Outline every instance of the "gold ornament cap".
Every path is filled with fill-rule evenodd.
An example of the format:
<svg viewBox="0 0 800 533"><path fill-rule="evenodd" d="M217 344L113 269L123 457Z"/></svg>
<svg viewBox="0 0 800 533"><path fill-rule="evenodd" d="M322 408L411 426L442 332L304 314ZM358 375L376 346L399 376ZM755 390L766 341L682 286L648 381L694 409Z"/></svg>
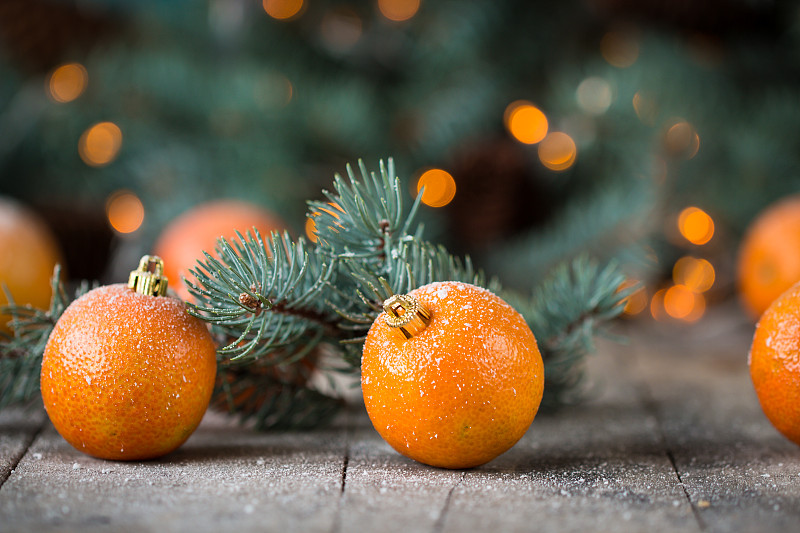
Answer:
<svg viewBox="0 0 800 533"><path fill-rule="evenodd" d="M145 255L141 259L137 270L131 271L128 282L128 287L141 294L153 296L162 296L166 295L168 284L168 278L163 274L164 266L163 260L157 256Z"/></svg>
<svg viewBox="0 0 800 533"><path fill-rule="evenodd" d="M408 295L394 295L383 302L383 308L386 314L384 318L386 324L400 332L406 340L423 331L427 327L431 320L431 313L415 297Z"/></svg>

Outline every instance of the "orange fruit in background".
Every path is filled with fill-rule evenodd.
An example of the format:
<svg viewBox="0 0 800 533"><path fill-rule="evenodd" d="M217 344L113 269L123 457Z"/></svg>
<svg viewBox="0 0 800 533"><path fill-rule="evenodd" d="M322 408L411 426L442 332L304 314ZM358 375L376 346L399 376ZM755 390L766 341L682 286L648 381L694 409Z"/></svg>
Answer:
<svg viewBox="0 0 800 533"><path fill-rule="evenodd" d="M746 233L740 248L737 267L738 288L742 302L749 313L756 318L764 312L771 302L800 279L800 196L794 196L782 200L766 208L751 225Z"/></svg>
<svg viewBox="0 0 800 533"><path fill-rule="evenodd" d="M416 317L409 327L410 339L387 323L388 312L381 313L371 326L364 345L362 361L362 390L367 411L375 429L398 452L425 464L448 468L467 468L485 463L511 448L525 433L533 420L541 401L544 384L543 362L533 334L522 316L499 297L484 289L462 282L438 282L424 286L408 294L431 314L427 326ZM400 309L400 317L412 316L415 311Z"/></svg>
<svg viewBox="0 0 800 533"><path fill-rule="evenodd" d="M274 231L282 231L287 227L282 220L267 210L255 205L237 200L220 200L199 205L177 217L166 226L154 246L154 253L164 259L165 273L171 285L183 299L188 299L190 294L182 279L191 277L189 269L197 266L197 259L204 260L203 251L214 254L218 238L223 237L230 241L235 238L237 230L244 235L254 227L266 238Z"/></svg>
<svg viewBox="0 0 800 533"><path fill-rule="evenodd" d="M216 369L215 345L205 324L186 312L186 304L177 298L139 294L122 283L96 288L74 301L59 318L46 344L41 373L41 390L45 408L56 430L75 448L90 455L105 459L138 460L158 457L177 449L198 426L208 406L214 385Z"/></svg>
<svg viewBox="0 0 800 533"><path fill-rule="evenodd" d="M49 309L51 295L51 281L56 263L60 261L61 256L55 239L43 221L34 212L13 200L0 197L0 307L9 304L3 285L9 291L15 304L20 305L29 305L41 309ZM7 322L13 317L0 313L0 331L10 332Z"/></svg>
<svg viewBox="0 0 800 533"><path fill-rule="evenodd" d="M773 302L762 315L756 327L749 357L750 375L761 406L768 419L787 438L800 445L800 283L792 287Z"/></svg>

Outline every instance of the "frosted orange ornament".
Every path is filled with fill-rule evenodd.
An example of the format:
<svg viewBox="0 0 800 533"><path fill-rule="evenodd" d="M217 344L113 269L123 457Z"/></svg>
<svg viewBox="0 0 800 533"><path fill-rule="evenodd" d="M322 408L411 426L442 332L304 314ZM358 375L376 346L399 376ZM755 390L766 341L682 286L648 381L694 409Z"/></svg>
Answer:
<svg viewBox="0 0 800 533"><path fill-rule="evenodd" d="M7 289L16 305L30 305L39 309L48 309L51 297L51 285L50 280L53 275L55 266L61 256L55 239L43 221L34 212L15 201L0 196L0 307L9 304L3 285ZM0 331L10 332L7 322L13 318L8 315L0 314Z"/></svg>
<svg viewBox="0 0 800 533"><path fill-rule="evenodd" d="M437 282L419 288L406 295L395 295L384 303L384 310L373 323L365 341L362 360L362 390L367 411L376 430L399 453L425 464L448 468L467 468L486 463L512 447L527 431L540 405L544 384L543 362L533 334L522 316L503 300L490 291L463 282Z"/></svg>
<svg viewBox="0 0 800 533"><path fill-rule="evenodd" d="M183 299L189 299L190 295L182 280L191 277L189 269L197 266L197 259L204 259L203 251L213 254L219 238L234 239L237 230L244 235L254 227L266 237L273 231L283 231L286 227L285 223L278 217L267 210L244 201L226 199L206 203L195 207L182 214L170 222L161 233L154 247L154 253L164 260L166 276L171 280L172 286Z"/></svg>
<svg viewBox="0 0 800 533"><path fill-rule="evenodd" d="M181 300L166 295L167 281L163 276L161 258L144 256L138 270L131 273L129 284L114 284L91 290L70 304L58 320L47 342L41 369L41 392L46 411L57 431L76 449L100 459L139 460L158 457L173 451L186 441L199 424L208 406L213 390L216 371L215 345L205 324L186 312L186 304Z"/></svg>

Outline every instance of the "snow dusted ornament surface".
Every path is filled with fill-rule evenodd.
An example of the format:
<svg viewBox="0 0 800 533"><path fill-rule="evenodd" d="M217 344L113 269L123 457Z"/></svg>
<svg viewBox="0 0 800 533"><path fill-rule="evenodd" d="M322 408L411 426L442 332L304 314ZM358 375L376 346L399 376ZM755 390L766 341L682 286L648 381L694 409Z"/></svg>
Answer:
<svg viewBox="0 0 800 533"><path fill-rule="evenodd" d="M91 290L73 302L60 317L49 338L42 361L41 388L45 408L55 428L73 447L87 454L105 459L136 460L158 457L176 449L193 433L206 411L213 389L216 370L215 345L205 324L186 312L186 305L181 299L165 296L167 279L161 276L160 259L146 256L137 271L132 272L130 285L112 284Z"/></svg>
<svg viewBox="0 0 800 533"><path fill-rule="evenodd" d="M399 453L426 464L448 468L467 468L485 463L506 451L520 439L533 421L542 397L544 382L543 362L533 334L522 316L504 301L488 290L462 282L437 282L419 288L406 295L395 296L385 301L384 310L374 322L366 338L362 362L362 389L368 414L376 430Z"/></svg>

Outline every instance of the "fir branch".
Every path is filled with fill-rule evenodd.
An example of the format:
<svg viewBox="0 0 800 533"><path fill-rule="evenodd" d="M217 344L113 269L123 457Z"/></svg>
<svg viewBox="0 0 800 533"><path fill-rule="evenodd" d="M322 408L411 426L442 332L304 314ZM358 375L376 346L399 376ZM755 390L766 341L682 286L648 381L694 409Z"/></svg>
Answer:
<svg viewBox="0 0 800 533"><path fill-rule="evenodd" d="M51 281L52 295L49 309L45 311L26 305L16 305L11 294L5 291L9 305L0 307L0 314L12 315L12 320L8 323L12 330L12 335L2 334L0 341L0 409L12 405L28 403L39 394L40 374L42 359L50 333L58 319L72 300L87 292L92 287L85 281L78 286L73 299L68 298L61 277L61 267L57 263Z"/></svg>
<svg viewBox="0 0 800 533"><path fill-rule="evenodd" d="M390 157L387 163L379 162L380 173L368 172L363 162L359 159L360 180L355 174L351 166L347 164L347 180L337 173L334 178L335 194L323 191L329 202L312 201L308 203L310 211L308 216L315 221L318 246L333 256L362 259L382 265L399 242L407 237L419 204L419 198L408 213L404 213L400 183L395 174L394 162Z"/></svg>
<svg viewBox="0 0 800 533"><path fill-rule="evenodd" d="M198 266L190 271L198 279L198 285L187 279L189 290L198 303L188 303L189 313L212 324L227 340L219 354L234 360L257 359L282 349L283 357L276 359L275 363L292 359L322 339L323 330L335 327L334 315L326 311L321 292L332 280L336 272L334 260L314 251L308 253L304 238L293 242L288 233L271 235L267 245L259 232L254 230L245 237L237 231L237 239L231 242L223 238L219 240L216 251L219 259L204 251L205 261L198 261Z"/></svg>
<svg viewBox="0 0 800 533"><path fill-rule="evenodd" d="M585 256L580 256L571 262L559 265L545 281L535 288L529 302L521 302L512 295L507 296L523 315L536 336L545 366L545 397L542 405L551 407L574 402L581 397L581 386L585 378L584 357L594 349L594 338L605 331L606 324L621 313L627 299L639 287L635 286L620 290L625 278L613 261L602 268L594 261Z"/></svg>

